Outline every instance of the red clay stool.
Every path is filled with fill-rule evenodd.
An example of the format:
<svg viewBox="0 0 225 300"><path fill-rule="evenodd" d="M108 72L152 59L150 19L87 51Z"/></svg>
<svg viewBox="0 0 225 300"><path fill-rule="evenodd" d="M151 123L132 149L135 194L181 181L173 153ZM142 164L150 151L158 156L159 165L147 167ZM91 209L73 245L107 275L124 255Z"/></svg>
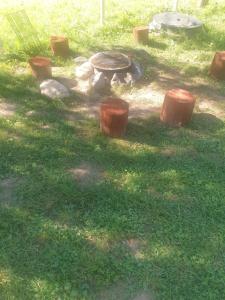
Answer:
<svg viewBox="0 0 225 300"><path fill-rule="evenodd" d="M34 78L35 76L38 80L42 80L47 79L52 77L51 62L51 60L45 57L44 57L37 56L32 58L28 61L32 71Z"/></svg>
<svg viewBox="0 0 225 300"><path fill-rule="evenodd" d="M109 136L114 137L120 137L124 135L128 121L129 108L129 104L123 100L122 99L114 98L108 98L106 101L102 102L100 109L100 126L103 133Z"/></svg>
<svg viewBox="0 0 225 300"><path fill-rule="evenodd" d="M172 89L166 93L160 117L161 121L173 126L182 126L188 123L191 119L196 99L191 93L185 90L179 89Z"/></svg>
<svg viewBox="0 0 225 300"><path fill-rule="evenodd" d="M63 36L51 36L50 43L51 43L51 47L52 51L55 56L60 56L65 58L69 56L69 43L68 38L67 38Z"/></svg>
<svg viewBox="0 0 225 300"><path fill-rule="evenodd" d="M225 80L225 51L221 51L223 52L216 52L216 53L212 62L210 70L211 75L218 79Z"/></svg>
<svg viewBox="0 0 225 300"><path fill-rule="evenodd" d="M149 30L148 26L138 26L140 27L135 27L133 30L133 34L135 42L139 44L147 44L149 40Z"/></svg>

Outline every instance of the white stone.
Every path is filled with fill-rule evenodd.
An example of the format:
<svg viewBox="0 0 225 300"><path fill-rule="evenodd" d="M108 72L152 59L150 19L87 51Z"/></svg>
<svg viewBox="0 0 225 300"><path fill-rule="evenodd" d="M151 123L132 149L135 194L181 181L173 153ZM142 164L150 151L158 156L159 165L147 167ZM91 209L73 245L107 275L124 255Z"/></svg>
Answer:
<svg viewBox="0 0 225 300"><path fill-rule="evenodd" d="M52 71L53 77L66 77L71 75L72 71L69 67L52 67Z"/></svg>
<svg viewBox="0 0 225 300"><path fill-rule="evenodd" d="M56 80L63 85L69 90L73 89L77 84L77 80L76 80L72 78L62 77L58 77L54 79Z"/></svg>
<svg viewBox="0 0 225 300"><path fill-rule="evenodd" d="M143 75L143 71L140 64L137 62L133 61L131 69L132 76L134 81L136 81L140 80Z"/></svg>
<svg viewBox="0 0 225 300"><path fill-rule="evenodd" d="M6 102L2 102L5 100L0 98L0 116L3 117L10 117L14 115L15 114L16 106L13 104L11 104Z"/></svg>
<svg viewBox="0 0 225 300"><path fill-rule="evenodd" d="M111 86L115 86L118 85L119 79L116 73L115 73L112 78L111 81Z"/></svg>
<svg viewBox="0 0 225 300"><path fill-rule="evenodd" d="M95 74L93 78L92 85L92 87L96 90L104 90L106 87L106 80L105 76L103 72L99 72Z"/></svg>
<svg viewBox="0 0 225 300"><path fill-rule="evenodd" d="M125 81L127 85L131 85L131 87L134 83L133 75L131 73L127 73L125 79Z"/></svg>
<svg viewBox="0 0 225 300"><path fill-rule="evenodd" d="M77 85L75 87L71 88L71 91L87 96L89 96L90 95L92 91L92 87L90 78L86 79L88 80L77 80Z"/></svg>
<svg viewBox="0 0 225 300"><path fill-rule="evenodd" d="M120 73L118 72L114 74L111 81L111 86L119 86L125 84L126 84L125 79L126 73Z"/></svg>
<svg viewBox="0 0 225 300"><path fill-rule="evenodd" d="M91 63L89 62L90 61L86 62L81 65L75 69L75 73L76 77L80 79L85 80L92 76L94 73L94 69Z"/></svg>
<svg viewBox="0 0 225 300"><path fill-rule="evenodd" d="M63 85L57 81L52 79L48 79L48 80L43 81L40 85L41 94L45 95L53 99L60 98L65 98L70 96L70 93L68 89Z"/></svg>

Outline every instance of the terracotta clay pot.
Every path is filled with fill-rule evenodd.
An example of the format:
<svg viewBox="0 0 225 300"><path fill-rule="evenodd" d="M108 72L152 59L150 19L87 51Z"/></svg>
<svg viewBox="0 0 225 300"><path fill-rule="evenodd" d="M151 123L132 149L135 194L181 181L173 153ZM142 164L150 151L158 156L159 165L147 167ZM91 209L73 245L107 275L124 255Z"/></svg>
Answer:
<svg viewBox="0 0 225 300"><path fill-rule="evenodd" d="M189 92L185 90L181 89L172 89L166 93L160 117L161 121L173 126L183 126L187 124L191 119L196 100L196 98Z"/></svg>
<svg viewBox="0 0 225 300"><path fill-rule="evenodd" d="M69 43L68 38L61 36L51 36L50 43L51 43L51 47L52 51L55 56L60 56L64 58L68 57L69 55Z"/></svg>
<svg viewBox="0 0 225 300"><path fill-rule="evenodd" d="M223 52L216 52L216 53L212 62L210 70L211 75L216 78L221 80L225 80L225 51L221 51Z"/></svg>
<svg viewBox="0 0 225 300"><path fill-rule="evenodd" d="M148 26L138 26L140 27L135 27L133 30L133 34L135 42L141 44L147 44L149 40L149 30Z"/></svg>
<svg viewBox="0 0 225 300"><path fill-rule="evenodd" d="M108 98L107 100L101 103L100 112L100 126L103 133L109 136L114 137L120 137L124 135L126 130L127 122L128 124L129 105L128 103L121 99L115 98Z"/></svg>
<svg viewBox="0 0 225 300"><path fill-rule="evenodd" d="M34 78L35 76L38 80L42 80L47 79L52 77L51 62L51 60L45 57L44 57L37 56L32 58L28 61L32 71Z"/></svg>

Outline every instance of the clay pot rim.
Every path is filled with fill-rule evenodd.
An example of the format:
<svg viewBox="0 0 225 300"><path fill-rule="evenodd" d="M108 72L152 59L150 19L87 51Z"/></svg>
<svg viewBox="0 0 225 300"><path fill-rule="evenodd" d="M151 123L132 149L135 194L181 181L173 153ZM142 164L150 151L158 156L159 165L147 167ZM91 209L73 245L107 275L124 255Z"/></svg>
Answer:
<svg viewBox="0 0 225 300"><path fill-rule="evenodd" d="M149 30L149 27L145 25L142 25L134 27L134 30Z"/></svg>
<svg viewBox="0 0 225 300"><path fill-rule="evenodd" d="M29 64L33 65L31 66L44 67L49 66L51 65L51 61L50 59L46 57L36 56L37 57L33 57L28 60Z"/></svg>
<svg viewBox="0 0 225 300"><path fill-rule="evenodd" d="M101 111L107 111L107 113L111 114L111 113L116 115L120 115L125 114L129 112L129 103L119 98L111 98L107 100L106 100L101 103Z"/></svg>
<svg viewBox="0 0 225 300"><path fill-rule="evenodd" d="M125 109L119 108L121 109L113 108L103 108L102 111L107 112L108 115L111 115L109 114L120 116L125 115L129 113L127 109L123 108Z"/></svg>
<svg viewBox="0 0 225 300"><path fill-rule="evenodd" d="M220 60L225 61L225 51L217 51L216 54L216 56L218 56Z"/></svg>
<svg viewBox="0 0 225 300"><path fill-rule="evenodd" d="M107 107L110 108L127 108L129 107L129 103L128 103L124 100L118 97L110 97L106 99L101 102L101 106Z"/></svg>
<svg viewBox="0 0 225 300"><path fill-rule="evenodd" d="M194 95L188 91L183 89L177 88L176 89L172 89L170 90L166 93L166 97L171 98L169 99L175 102L182 103L191 103L195 102L196 99Z"/></svg>
<svg viewBox="0 0 225 300"><path fill-rule="evenodd" d="M64 36L52 36L50 37L51 41L56 42L65 42L63 41L67 42L68 40L68 38Z"/></svg>

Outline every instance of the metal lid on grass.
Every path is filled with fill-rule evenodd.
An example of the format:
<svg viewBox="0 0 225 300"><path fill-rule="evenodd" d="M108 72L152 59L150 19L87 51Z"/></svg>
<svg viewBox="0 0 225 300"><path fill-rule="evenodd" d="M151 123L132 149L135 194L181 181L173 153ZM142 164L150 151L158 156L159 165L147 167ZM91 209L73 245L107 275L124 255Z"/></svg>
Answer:
<svg viewBox="0 0 225 300"><path fill-rule="evenodd" d="M191 29L200 28L203 24L198 19L193 16L176 12L163 12L165 13L156 14L153 18L154 23L155 23L161 26L161 27L173 29Z"/></svg>

